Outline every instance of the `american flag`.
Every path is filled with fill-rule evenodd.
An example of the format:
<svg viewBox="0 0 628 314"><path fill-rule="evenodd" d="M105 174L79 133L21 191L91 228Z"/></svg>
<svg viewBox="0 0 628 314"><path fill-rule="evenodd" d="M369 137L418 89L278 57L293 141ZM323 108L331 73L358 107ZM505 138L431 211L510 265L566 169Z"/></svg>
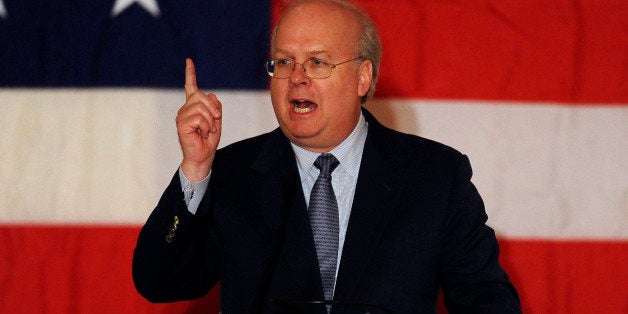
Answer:
<svg viewBox="0 0 628 314"><path fill-rule="evenodd" d="M268 83L263 64L268 56L270 30L287 1L220 0L216 1L131 0L74 1L68 0L0 0L0 310L7 313L165 313L169 312L218 313L218 287L201 300L171 304L150 304L135 292L131 277L131 258L137 234L181 160L173 118L185 98L183 87L185 57L195 59L201 89L216 93L223 103L224 117L222 146L277 127L266 88ZM628 3L624 0L543 0L507 1L362 0L356 2L370 13L379 29L384 51L376 98L366 105L385 125L443 142L469 155L475 172L473 180L483 197L502 249L501 260L519 291L525 313L628 313L628 187L628 30Z"/></svg>

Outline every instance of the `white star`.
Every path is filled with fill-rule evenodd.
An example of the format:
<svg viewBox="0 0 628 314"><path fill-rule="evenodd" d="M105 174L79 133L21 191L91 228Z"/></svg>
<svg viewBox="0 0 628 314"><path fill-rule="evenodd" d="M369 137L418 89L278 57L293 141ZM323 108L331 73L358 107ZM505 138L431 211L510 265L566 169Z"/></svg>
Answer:
<svg viewBox="0 0 628 314"><path fill-rule="evenodd" d="M111 13L111 17L115 17L121 13L133 4L136 3L143 7L145 10L155 17L159 17L160 13L159 7L156 0L116 0L113 6Z"/></svg>
<svg viewBox="0 0 628 314"><path fill-rule="evenodd" d="M0 18L6 18L8 17L8 13L5 7L3 0L0 0Z"/></svg>

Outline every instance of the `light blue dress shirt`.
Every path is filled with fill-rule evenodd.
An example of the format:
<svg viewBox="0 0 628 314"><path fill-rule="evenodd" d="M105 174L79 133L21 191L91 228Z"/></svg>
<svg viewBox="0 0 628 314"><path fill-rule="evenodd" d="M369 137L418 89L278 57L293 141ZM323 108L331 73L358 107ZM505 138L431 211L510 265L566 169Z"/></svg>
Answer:
<svg viewBox="0 0 628 314"><path fill-rule="evenodd" d="M337 200L339 212L339 248L336 275L340 263L343 248L357 182L358 175L360 168L362 156L367 133L367 124L362 114L356 127L348 137L338 146L330 151L338 160L339 164L332 174L332 184ZM306 203L309 209L309 201L311 191L320 171L313 165L315 160L321 154L306 150L292 143L296 158Z"/></svg>

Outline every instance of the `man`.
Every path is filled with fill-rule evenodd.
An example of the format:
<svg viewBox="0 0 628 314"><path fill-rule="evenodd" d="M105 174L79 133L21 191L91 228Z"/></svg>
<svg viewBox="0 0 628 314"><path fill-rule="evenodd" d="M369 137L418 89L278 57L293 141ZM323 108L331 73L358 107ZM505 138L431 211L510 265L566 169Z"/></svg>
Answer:
<svg viewBox="0 0 628 314"><path fill-rule="evenodd" d="M141 232L134 257L133 274L137 290L150 301L167 302L202 297L219 281L221 310L225 313L324 312L347 313L434 313L439 287L443 291L445 303L450 312L520 313L518 295L498 262L498 247L493 231L485 225L487 219L480 196L470 181L471 171L467 157L448 147L419 137L399 133L384 127L361 106L372 94L378 70L381 48L374 27L366 16L350 5L337 1L312 0L300 2L288 8L275 29L271 43L271 59L267 65L272 103L280 129L217 150L221 132L221 104L214 94L205 94L197 89L193 63L188 59L186 66L186 102L177 114L177 127L183 158L180 168Z"/></svg>

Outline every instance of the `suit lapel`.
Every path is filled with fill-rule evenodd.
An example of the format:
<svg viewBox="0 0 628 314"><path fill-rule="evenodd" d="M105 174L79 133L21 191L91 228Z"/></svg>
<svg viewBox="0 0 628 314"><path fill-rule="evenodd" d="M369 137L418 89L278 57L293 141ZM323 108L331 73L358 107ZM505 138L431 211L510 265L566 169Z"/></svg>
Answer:
<svg viewBox="0 0 628 314"><path fill-rule="evenodd" d="M296 169L293 169L294 158L286 148L290 149L290 147L281 141L281 137L275 131L264 145L252 167L254 174L250 183L251 191L255 201L253 204L259 205L259 213L262 217L264 223L256 225L261 234L268 235L270 230L272 234L276 234L282 222L282 209L285 209L291 199L295 177L298 178L298 173L295 173Z"/></svg>
<svg viewBox="0 0 628 314"><path fill-rule="evenodd" d="M312 299L318 299L323 298L323 293L316 252L314 245L312 232L310 226L304 199L301 192L297 202L293 202L288 214L286 225L286 233L285 248L283 253L286 263L302 292L302 296ZM299 191L301 191L301 187L299 182Z"/></svg>
<svg viewBox="0 0 628 314"><path fill-rule="evenodd" d="M277 129L273 133L260 152L258 158L252 166L253 171L257 173L253 182L254 190L255 204L260 204L260 214L264 222L258 225L260 236L265 237L272 236L269 240L274 242L273 247L279 252L274 252L275 257L271 264L278 265L287 265L287 269L279 269L275 271L286 272L281 275L274 275L275 278L292 278L293 283L279 282L288 286L297 285L301 290L301 295L315 297L311 295L322 291L313 240L295 157L288 140Z"/></svg>
<svg viewBox="0 0 628 314"><path fill-rule="evenodd" d="M390 152L386 147L389 143L384 138L380 139L381 133L384 129L367 111L365 115L369 124L369 129L363 155L353 204L340 265L336 286L335 299L350 299L361 278L364 274L382 235L394 210L397 206L400 181L395 171L395 166L388 155L382 152Z"/></svg>

